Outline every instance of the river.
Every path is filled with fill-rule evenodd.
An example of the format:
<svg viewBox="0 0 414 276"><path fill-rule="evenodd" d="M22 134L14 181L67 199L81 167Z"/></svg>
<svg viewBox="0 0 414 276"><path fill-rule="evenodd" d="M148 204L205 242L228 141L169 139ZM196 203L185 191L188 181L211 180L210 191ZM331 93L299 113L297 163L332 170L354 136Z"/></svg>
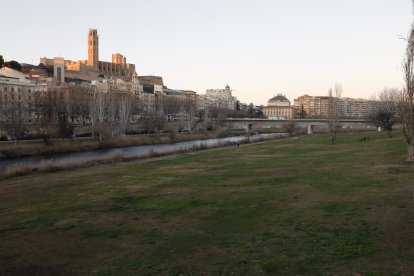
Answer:
<svg viewBox="0 0 414 276"><path fill-rule="evenodd" d="M93 162L104 162L105 160L141 158L158 155L167 155L182 152L186 152L194 150L205 149L223 146L230 143L237 144L237 142L242 143L247 141L256 142L265 139L273 139L286 137L286 134L280 133L274 134L261 134L250 136L240 136L182 142L170 144L162 144L113 148L79 152L47 155L48 156L26 157L0 160L0 174L3 174L9 167L26 166L30 166L31 170L36 170L36 168L40 168L46 164L53 165L58 168L63 169L71 166L75 164L78 167L83 164L87 164Z"/></svg>

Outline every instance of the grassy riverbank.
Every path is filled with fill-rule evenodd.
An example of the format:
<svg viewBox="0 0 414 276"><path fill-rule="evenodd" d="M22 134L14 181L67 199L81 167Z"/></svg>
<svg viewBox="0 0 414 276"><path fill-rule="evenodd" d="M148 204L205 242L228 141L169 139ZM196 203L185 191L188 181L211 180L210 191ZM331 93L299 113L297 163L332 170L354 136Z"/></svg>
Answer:
<svg viewBox="0 0 414 276"><path fill-rule="evenodd" d="M155 274L226 274L276 275L299 274L317 274L410 275L414 262L414 207L412 198L414 171L412 165L404 163L406 146L400 138L388 139L383 135L371 134L368 142L359 142L360 134L347 134L339 136L337 145L329 146L327 136L309 136L184 155L146 162L136 161L47 174L12 178L0 182L0 273L20 274L132 274L136 275Z"/></svg>
<svg viewBox="0 0 414 276"><path fill-rule="evenodd" d="M52 139L47 146L42 140L34 140L18 141L15 143L10 141L6 142L0 142L0 158L13 158L46 155L64 153L77 152L109 148L137 146L155 144L167 144L188 141L227 137L229 136L240 135L240 133L222 132L205 132L190 134L172 133L161 135L153 135L149 136L145 135L135 135L127 136L123 139L119 137L105 139L101 142L97 139L86 138L68 139Z"/></svg>

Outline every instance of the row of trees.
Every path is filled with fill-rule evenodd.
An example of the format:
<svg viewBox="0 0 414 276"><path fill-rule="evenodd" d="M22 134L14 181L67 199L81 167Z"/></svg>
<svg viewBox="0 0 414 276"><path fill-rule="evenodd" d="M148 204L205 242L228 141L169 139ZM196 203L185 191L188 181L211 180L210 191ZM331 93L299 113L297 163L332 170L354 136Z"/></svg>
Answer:
<svg viewBox="0 0 414 276"><path fill-rule="evenodd" d="M407 145L407 161L414 162L414 23L412 23L408 35L404 40L406 41L406 46L405 55L403 63L404 81L404 86L402 90L396 89L384 89L379 95L376 108L370 113L369 118L372 122L386 130L389 137L392 137L392 128L394 124L401 122L402 134Z"/></svg>
<svg viewBox="0 0 414 276"><path fill-rule="evenodd" d="M336 139L337 133L339 130L341 126L339 121L340 117L340 106L339 108L340 99L342 95L342 85L336 82L335 87L333 91L331 87L328 92L329 96L328 110L327 113L328 113L327 117L328 127L330 137L330 141L331 145L336 143Z"/></svg>
<svg viewBox="0 0 414 276"><path fill-rule="evenodd" d="M386 88L379 93L379 94L372 97L371 101L372 105L367 116L367 120L376 126L381 128L386 131L388 136L392 139L392 130L394 125L401 122L401 118L403 117L404 105L402 104L403 100L403 94L398 88ZM335 144L336 140L336 136L341 127L340 120L341 116L340 111L340 99L342 95L342 85L337 83L334 88L329 89L329 99L327 119L328 129L330 136L330 143Z"/></svg>
<svg viewBox="0 0 414 276"><path fill-rule="evenodd" d="M47 144L50 137L72 137L76 125L83 126L90 129L91 135L101 140L106 137L125 137L130 124L134 123L137 127L141 126L146 133L160 133L167 130L167 121L174 121L168 127L177 127L168 131L193 131L196 127L208 130L217 127L223 126L226 118L236 113L244 117L248 115L247 111L232 111L224 108L214 107L209 107L202 110L197 110L195 98L191 97L164 95L158 95L145 100L132 93L128 93L110 90L105 92L99 91L96 87L88 85L69 85L65 84L34 91L21 91L22 98L0 102L0 127L7 131L10 137L23 138L32 135L40 135ZM30 122L26 118L32 118Z"/></svg>
<svg viewBox="0 0 414 276"><path fill-rule="evenodd" d="M179 98L164 96L156 97L149 103L145 103L135 94L116 91L103 92L95 89L91 86L84 88L78 86L74 86L67 89L63 89L56 91L49 91L38 96L36 106L36 115L37 113L36 125L41 126L49 126L49 129L38 128L40 133L50 133L50 128L56 128L56 124L62 125L66 128L75 125L82 125L90 127L90 131L93 137L97 137L101 140L106 137L119 137L124 138L131 123L141 125L146 132L160 132L164 131L168 120L173 120L178 121L179 130L188 129L192 130L195 126L195 103L190 100L184 100Z"/></svg>
<svg viewBox="0 0 414 276"><path fill-rule="evenodd" d="M377 95L373 97L373 102L377 103L368 115L368 119L370 122L386 131L388 136L392 139L392 130L394 125L400 122L399 105L399 99L401 96L401 91L396 88L386 88Z"/></svg>
<svg viewBox="0 0 414 276"><path fill-rule="evenodd" d="M59 137L64 138L73 136L74 125L90 125L92 135L98 134L100 138L110 135L125 136L126 129L134 110L138 103L132 93L99 92L91 86L78 86L67 85L65 86L57 86L52 88L41 90L20 92L18 100L17 98L6 101L0 102L0 127L7 131L8 135L14 138L26 138L29 136L41 136L47 144L50 137Z"/></svg>
<svg viewBox="0 0 414 276"><path fill-rule="evenodd" d="M376 110L371 116L371 120L386 130L390 137L392 137L392 126L397 122L401 123L402 130L402 134L407 145L407 161L414 162L414 23L412 23L408 35L405 39L406 43L405 57L403 62L404 82L404 86L402 90L394 89L387 89L381 92L379 96L379 104Z"/></svg>

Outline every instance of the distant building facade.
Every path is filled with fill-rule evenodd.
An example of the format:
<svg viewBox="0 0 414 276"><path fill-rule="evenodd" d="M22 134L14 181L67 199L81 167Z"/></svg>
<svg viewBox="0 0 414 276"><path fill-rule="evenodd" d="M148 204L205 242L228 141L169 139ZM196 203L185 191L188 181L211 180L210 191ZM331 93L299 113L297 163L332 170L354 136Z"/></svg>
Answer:
<svg viewBox="0 0 414 276"><path fill-rule="evenodd" d="M207 107L205 106L215 107L219 109L223 109L236 110L237 101L236 97L232 96L232 91L229 86L228 84L224 89L208 89L206 90L206 94L200 98L201 102L200 101L201 106Z"/></svg>
<svg viewBox="0 0 414 276"><path fill-rule="evenodd" d="M357 98L359 99L347 98L341 98L339 102L340 111L344 118L357 118L355 119L362 118L367 118L368 115L372 108L371 108L374 104L374 102L363 99Z"/></svg>
<svg viewBox="0 0 414 276"><path fill-rule="evenodd" d="M263 108L263 112L264 116L270 119L292 119L293 117L293 109L291 106L290 102L285 96L281 94L276 94L278 95L274 97L269 100L268 101L268 105Z"/></svg>
<svg viewBox="0 0 414 276"><path fill-rule="evenodd" d="M161 94L163 93L164 85L164 83L162 77L158 76L138 76L138 78L140 82L143 86L144 91L148 93Z"/></svg>
<svg viewBox="0 0 414 276"><path fill-rule="evenodd" d="M304 110L306 115L306 117L312 117L316 118L321 117L325 117L328 115L329 105L329 97L327 96L314 96L304 95L294 99L294 106L296 113L300 110Z"/></svg>
<svg viewBox="0 0 414 276"><path fill-rule="evenodd" d="M317 118L326 118L328 115L329 106L331 101L329 96L314 96L304 95L294 99L294 107L297 112L301 110L305 110L306 117ZM365 119L375 106L375 102L359 98L357 99L345 97L339 99L339 111L340 117L344 118L355 119Z"/></svg>
<svg viewBox="0 0 414 276"><path fill-rule="evenodd" d="M21 124L32 123L34 119L35 105L35 96L37 87L36 83L32 81L22 73L10 68L4 67L0 69L0 122L3 122L7 124Z"/></svg>

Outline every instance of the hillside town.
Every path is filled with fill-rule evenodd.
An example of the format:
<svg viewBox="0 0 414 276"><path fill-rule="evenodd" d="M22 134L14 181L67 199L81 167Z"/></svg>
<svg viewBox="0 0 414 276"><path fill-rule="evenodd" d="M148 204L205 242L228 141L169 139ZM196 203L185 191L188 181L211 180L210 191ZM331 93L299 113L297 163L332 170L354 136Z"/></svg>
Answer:
<svg viewBox="0 0 414 276"><path fill-rule="evenodd" d="M112 54L112 62L101 61L99 54L99 37L97 29L89 29L87 38L88 48L88 60L73 61L60 57L49 58L41 57L38 65L20 64L14 60L0 65L0 136L25 137L32 135L46 135L58 129L63 136L72 136L74 126L90 126L90 133L93 137L97 132L101 135L122 136L128 132L128 126L132 124L141 125L136 131L155 132L165 130L166 121L179 121L176 131L183 130L190 132L198 128L209 129L214 128L213 121L222 118L265 118L277 120L300 118L325 118L328 114L330 97L304 95L295 99L293 104L282 94L278 94L269 100L267 106L242 103L233 94L230 86L226 85L224 89L207 89L204 95L191 90L169 88L161 76L141 75L137 73L135 64L127 63L127 58L119 53ZM376 102L362 99L340 98L340 117L365 119Z"/></svg>

